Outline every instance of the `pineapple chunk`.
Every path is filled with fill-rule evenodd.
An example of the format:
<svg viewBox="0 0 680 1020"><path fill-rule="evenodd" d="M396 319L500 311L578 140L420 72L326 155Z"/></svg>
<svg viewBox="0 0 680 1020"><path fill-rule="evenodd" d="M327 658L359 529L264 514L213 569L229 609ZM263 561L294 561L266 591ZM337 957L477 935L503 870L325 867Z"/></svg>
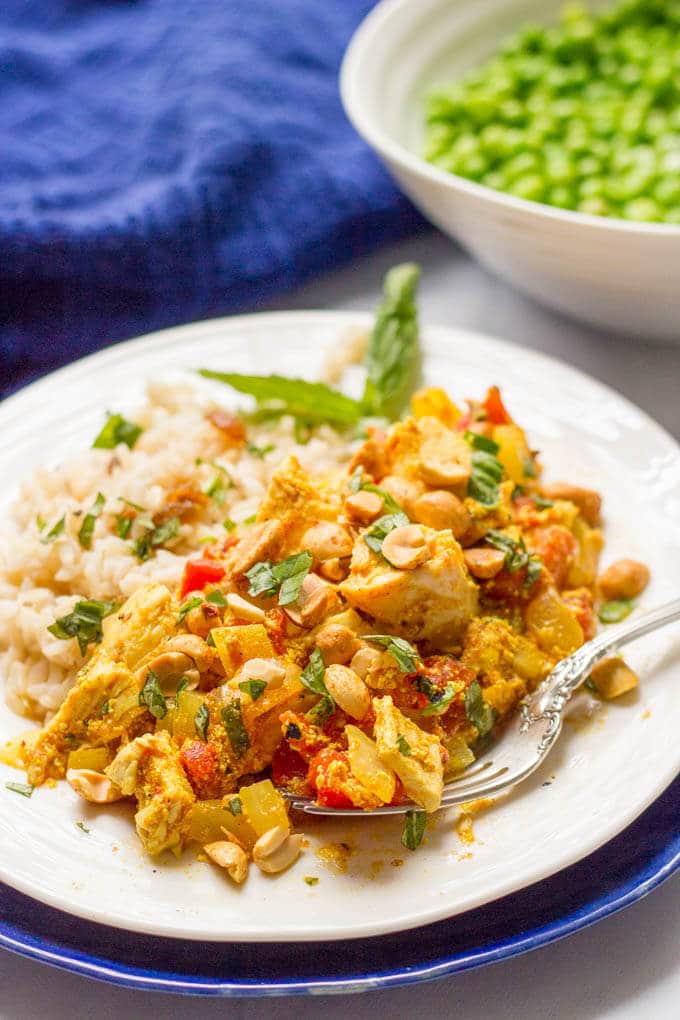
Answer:
<svg viewBox="0 0 680 1020"><path fill-rule="evenodd" d="M345 727L345 732L348 742L348 757L352 773L359 782L376 796L382 803L390 803L394 797L396 786L396 777L394 772L383 765L378 754L378 750L375 742L356 726L350 724Z"/></svg>
<svg viewBox="0 0 680 1020"><path fill-rule="evenodd" d="M228 677L232 676L247 661L254 658L272 658L275 653L267 632L263 624L257 623L243 626L229 626L212 629L211 634L220 659Z"/></svg>
<svg viewBox="0 0 680 1020"><path fill-rule="evenodd" d="M272 828L280 826L287 831L290 827L285 799L275 788L270 780L264 780L249 786L242 787L239 791L239 796L241 800L246 818L252 826L259 837Z"/></svg>
<svg viewBox="0 0 680 1020"><path fill-rule="evenodd" d="M606 700L612 700L630 691L639 685L639 676L619 657L611 657L601 661L592 669L590 677L599 694Z"/></svg>

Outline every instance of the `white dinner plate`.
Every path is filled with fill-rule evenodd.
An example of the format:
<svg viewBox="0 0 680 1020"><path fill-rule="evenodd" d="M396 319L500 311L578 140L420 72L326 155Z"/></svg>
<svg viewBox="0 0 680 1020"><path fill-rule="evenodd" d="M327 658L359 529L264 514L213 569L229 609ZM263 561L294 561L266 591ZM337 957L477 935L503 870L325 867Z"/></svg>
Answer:
<svg viewBox="0 0 680 1020"><path fill-rule="evenodd" d="M297 865L272 879L253 870L244 886L238 889L189 850L180 861L151 861L142 851L133 830L131 809L120 805L93 811L64 784L38 789L29 800L4 789L5 782L22 776L0 764L0 879L39 900L88 919L151 934L220 941L320 940L361 937L405 929L457 914L531 884L570 865L616 835L661 793L679 771L680 628L660 631L634 646L627 657L643 678L640 690L589 715L590 698L580 695L557 748L541 770L509 796L501 798L472 818L474 842L466 843L456 810L443 813L430 825L424 844L413 854L400 846L400 819L303 820L310 842ZM662 429L619 395L571 368L536 353L468 331L429 326L423 336L425 382L445 386L455 398L481 395L489 383L499 383L511 410L542 454L548 477L566 479L599 489L604 497L607 542L604 563L626 554L649 564L653 577L639 608L649 608L677 595L680 575L680 450ZM239 398L221 386L196 379L191 370L198 367L247 372L270 371L316 378L325 354L349 326L368 324L371 318L354 313L294 312L237 317L172 329L106 350L53 374L0 404L0 512L4 512L20 481L38 464L56 464L91 443L106 409L130 413L142 401L145 379L195 379L198 387L230 405ZM1 705L0 741L24 730L27 724ZM349 845L349 856L315 851L342 841Z"/></svg>

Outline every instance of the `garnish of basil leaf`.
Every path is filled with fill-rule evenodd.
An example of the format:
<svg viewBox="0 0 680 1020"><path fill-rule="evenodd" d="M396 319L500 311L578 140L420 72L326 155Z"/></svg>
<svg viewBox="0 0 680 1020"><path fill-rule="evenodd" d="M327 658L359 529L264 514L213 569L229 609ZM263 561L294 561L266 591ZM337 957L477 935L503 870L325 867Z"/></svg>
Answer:
<svg viewBox="0 0 680 1020"><path fill-rule="evenodd" d="M367 491L372 492L382 497L385 508L389 514L403 514L404 510L388 491L372 483L363 481L363 469L360 465L350 478L348 485L349 491L353 493L361 491Z"/></svg>
<svg viewBox="0 0 680 1020"><path fill-rule="evenodd" d="M484 699L480 684L475 681L466 688L464 704L467 719L477 728L479 738L486 736L492 729L496 719L496 712Z"/></svg>
<svg viewBox="0 0 680 1020"><path fill-rule="evenodd" d="M530 587L538 578L542 571L542 562L538 556L527 551L523 538L517 540L495 529L489 529L484 536L485 541L505 554L504 567L508 573L513 573L526 568L525 587Z"/></svg>
<svg viewBox="0 0 680 1020"><path fill-rule="evenodd" d="M250 741L242 717L241 703L239 699L234 699L220 711L225 731L230 743L235 757L240 758L244 756L250 747Z"/></svg>
<svg viewBox="0 0 680 1020"><path fill-rule="evenodd" d="M598 619L605 624L609 624L619 622L626 618L633 610L636 604L633 600L627 599L605 601L598 610Z"/></svg>
<svg viewBox="0 0 680 1020"><path fill-rule="evenodd" d="M120 603L94 600L79 600L74 606L72 612L58 619L47 628L50 633L62 640L76 638L82 655L86 653L88 646L92 643L99 643L103 638L102 620L119 608Z"/></svg>
<svg viewBox="0 0 680 1020"><path fill-rule="evenodd" d="M402 734L398 734L397 739L397 747L399 751L402 755L407 757L411 755L411 748L408 742Z"/></svg>
<svg viewBox="0 0 680 1020"><path fill-rule="evenodd" d="M263 694L267 687L267 682L263 680L253 679L247 679L238 683L238 686L240 690L248 695L253 701L257 701Z"/></svg>
<svg viewBox="0 0 680 1020"><path fill-rule="evenodd" d="M364 635L362 639L379 645L391 654L403 672L408 673L416 672L421 661L419 653L416 648L403 638L387 635Z"/></svg>
<svg viewBox="0 0 680 1020"><path fill-rule="evenodd" d="M397 528L409 525L410 521L406 514L401 512L384 515L377 519L367 531L363 533L363 538L365 542L372 551L381 554L383 542L387 535L393 530Z"/></svg>
<svg viewBox="0 0 680 1020"><path fill-rule="evenodd" d="M426 824L426 813L421 810L413 809L406 812L404 828L402 833L401 840L402 845L411 851L415 851L422 841L425 832Z"/></svg>
<svg viewBox="0 0 680 1020"><path fill-rule="evenodd" d="M206 378L213 379L226 384L239 392L253 396L260 407L278 411L316 424L326 422L338 425L352 425L362 416L362 407L357 401L333 390L324 384L284 377L279 375L255 376L217 372L202 368L199 374Z"/></svg>
<svg viewBox="0 0 680 1020"><path fill-rule="evenodd" d="M189 612L203 603L203 598L197 595L191 597L184 602L180 607L176 622L178 625L181 624Z"/></svg>
<svg viewBox="0 0 680 1020"><path fill-rule="evenodd" d="M167 713L167 703L160 686L160 679L156 673L148 668L145 682L143 687L139 694L138 702L140 706L145 705L151 714L158 720L162 720Z"/></svg>
<svg viewBox="0 0 680 1020"><path fill-rule="evenodd" d="M313 561L313 557L309 551L305 550L293 555L274 565L269 561L263 561L254 565L245 574L249 581L248 593L253 597L257 597L261 595L272 596L279 592L279 605L284 606L295 602L299 595L304 579L311 568Z"/></svg>
<svg viewBox="0 0 680 1020"><path fill-rule="evenodd" d="M105 498L101 492L98 492L97 496L92 506L84 518L78 533L79 544L88 551L91 547L93 534L96 521L103 511L105 504Z"/></svg>
<svg viewBox="0 0 680 1020"><path fill-rule="evenodd" d="M127 420L122 415L108 412L108 420L93 442L93 448L110 450L123 443L132 450L143 431L142 427L137 424Z"/></svg>
<svg viewBox="0 0 680 1020"><path fill-rule="evenodd" d="M140 561L148 560L153 554L155 549L164 545L179 534L180 526L180 521L178 517L174 516L169 518L157 527L153 527L153 522L137 518L136 523L146 528L145 533L133 541L132 546L133 551Z"/></svg>
<svg viewBox="0 0 680 1020"><path fill-rule="evenodd" d="M241 800L239 796L234 796L228 801L227 807L231 814L234 816L242 814L242 804Z"/></svg>
<svg viewBox="0 0 680 1020"><path fill-rule="evenodd" d="M321 699L308 714L312 721L320 725L334 710L335 704L325 685L325 666L322 654L319 648L315 647L311 654L307 665L300 675L300 679L303 685L313 693L320 695Z"/></svg>
<svg viewBox="0 0 680 1020"><path fill-rule="evenodd" d="M412 262L393 266L386 274L383 286L383 299L377 311L374 325L370 336L365 360L367 376L362 402L363 413L392 416L398 412L417 371L418 349L418 322L416 302L416 292L420 276L420 268Z"/></svg>
<svg viewBox="0 0 680 1020"><path fill-rule="evenodd" d="M431 700L430 704L420 711L422 716L440 715L446 712L456 694L456 689L453 684L449 682L442 692L438 692L442 695L436 700Z"/></svg>
<svg viewBox="0 0 680 1020"><path fill-rule="evenodd" d="M212 604L220 607L224 607L228 605L226 597L222 591L218 589L215 589L206 595L206 601Z"/></svg>

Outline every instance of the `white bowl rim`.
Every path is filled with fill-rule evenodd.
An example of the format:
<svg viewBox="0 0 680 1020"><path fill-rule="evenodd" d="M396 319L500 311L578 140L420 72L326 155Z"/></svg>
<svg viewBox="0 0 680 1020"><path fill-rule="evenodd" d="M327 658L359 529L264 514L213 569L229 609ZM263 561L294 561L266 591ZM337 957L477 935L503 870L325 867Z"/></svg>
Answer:
<svg viewBox="0 0 680 1020"><path fill-rule="evenodd" d="M349 43L342 61L339 77L340 94L344 109L352 125L368 144L384 157L411 172L440 185L458 190L484 200L491 201L521 213L529 213L542 219L577 225L603 231L609 230L638 235L680 237L680 225L664 223L649 223L614 217L608 217L561 209L547 204L521 198L489 187L436 167L397 142L366 112L360 97L359 85L364 64L369 61L374 38L383 33L387 25L397 20L404 9L413 5L413 0L380 0L359 25Z"/></svg>

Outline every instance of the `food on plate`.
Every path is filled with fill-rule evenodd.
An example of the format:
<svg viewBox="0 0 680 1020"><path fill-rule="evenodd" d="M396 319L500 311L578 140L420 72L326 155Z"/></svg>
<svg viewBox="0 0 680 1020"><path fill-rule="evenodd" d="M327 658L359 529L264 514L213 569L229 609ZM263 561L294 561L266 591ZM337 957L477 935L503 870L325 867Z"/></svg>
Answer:
<svg viewBox="0 0 680 1020"><path fill-rule="evenodd" d="M41 722L43 726L3 749L3 761L24 766L28 783L7 785L26 796L46 781L65 779L76 795L103 811L113 802L130 802L141 842L151 855L196 845L237 884L245 881L251 863L266 875L290 868L301 852L301 835L293 833L286 795L307 796L323 807L373 809L390 804L408 805L402 843L413 851L422 839L426 814L438 810L444 784L465 769L555 663L594 635L597 612L621 619L649 579L645 566L627 559L611 565L598 579L600 498L596 492L566 483L543 484L541 462L495 386L462 409L439 387L420 388L412 397L410 413L397 417L417 363L416 266L392 269L366 351L367 380L361 398L348 397L319 382L202 372L256 398L255 411L230 411L184 388L151 387L149 403L132 420L110 413L88 453L56 469L44 469L24 485L3 538L0 580L0 634L6 695L14 709ZM593 674L593 689L610 698L631 689L638 678L618 659Z"/></svg>
<svg viewBox="0 0 680 1020"><path fill-rule="evenodd" d="M642 221L680 224L680 146L678 142L680 84L677 78L677 37L680 21L677 5L658 0L624 0L613 7L594 13L583 4L566 4L558 25L528 24L504 44L497 54L456 83L431 95L428 102L426 158L443 169L515 196L585 213Z"/></svg>

